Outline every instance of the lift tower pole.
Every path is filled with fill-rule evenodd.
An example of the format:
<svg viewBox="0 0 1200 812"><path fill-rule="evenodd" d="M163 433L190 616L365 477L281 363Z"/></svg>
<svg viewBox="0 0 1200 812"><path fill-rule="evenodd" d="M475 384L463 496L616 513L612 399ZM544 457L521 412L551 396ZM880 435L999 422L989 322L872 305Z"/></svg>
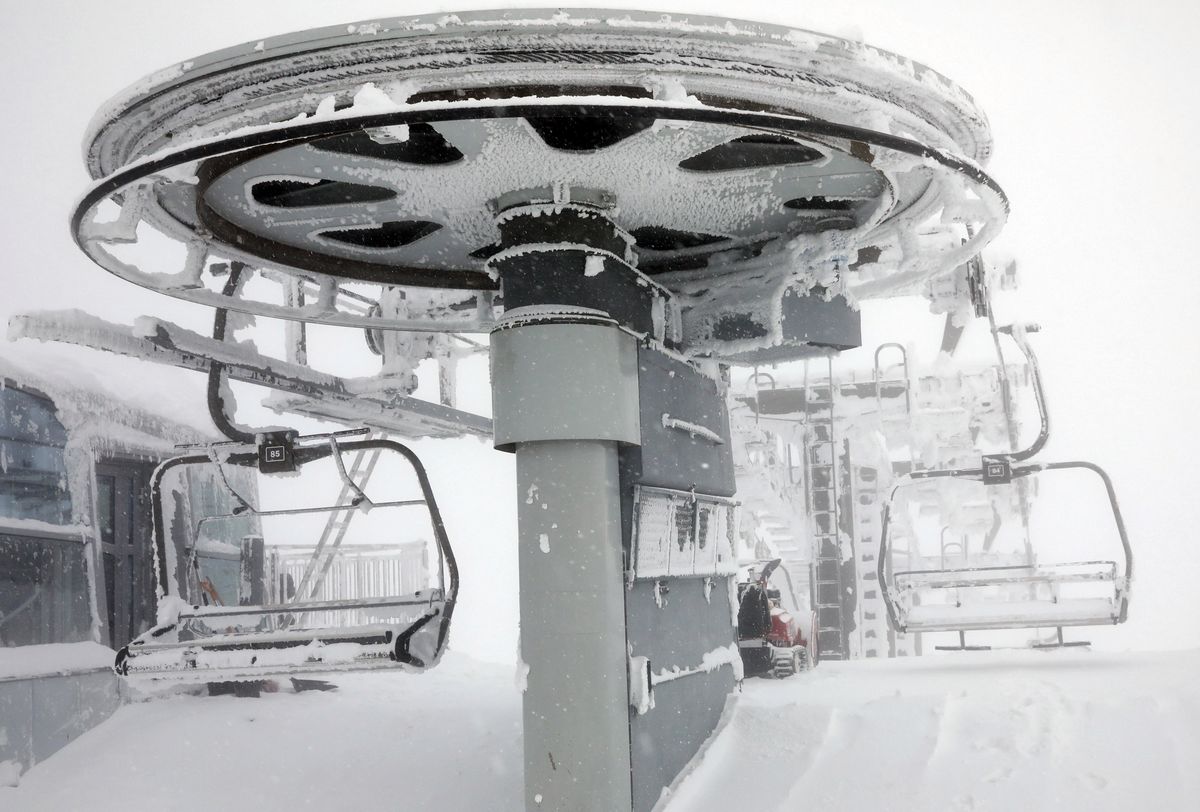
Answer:
<svg viewBox="0 0 1200 812"><path fill-rule="evenodd" d="M571 205L552 214L530 204L501 214L500 231L508 248L495 263L509 310L492 335L492 373L496 447L516 451L520 580L521 660L527 672L523 703L526 808L551 810L632 809L624 574L618 445L640 443L636 339L628 331L637 325L619 321L609 311L629 310L633 302L614 299L638 273L620 260L628 240L598 209ZM643 295L645 315L650 315L650 297Z"/></svg>

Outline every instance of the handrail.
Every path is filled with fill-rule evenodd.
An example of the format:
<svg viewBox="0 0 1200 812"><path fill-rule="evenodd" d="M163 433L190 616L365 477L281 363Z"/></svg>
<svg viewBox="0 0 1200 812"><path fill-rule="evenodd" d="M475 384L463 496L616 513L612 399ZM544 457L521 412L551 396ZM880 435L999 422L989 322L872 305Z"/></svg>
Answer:
<svg viewBox="0 0 1200 812"><path fill-rule="evenodd" d="M894 348L900 350L905 384L905 410L907 415L911 415L912 411L911 392L911 382L906 347L898 342L888 342L880 345L876 348L874 355L874 371L873 375L876 391L877 406L882 412L882 369L880 365L880 356L884 350Z"/></svg>
<svg viewBox="0 0 1200 812"><path fill-rule="evenodd" d="M371 609L404 606L421 606L440 601L442 597L440 589L430 589L428 595L423 595L421 591L405 596L390 598L345 599L296 603L283 606L268 606L193 607L193 612L180 612L178 620L201 620L220 617L235 617L243 615L259 615L296 612L301 613L367 608Z"/></svg>
<svg viewBox="0 0 1200 812"><path fill-rule="evenodd" d="M1053 565L971 568L954 568L943 570L933 570L892 572L898 592L905 593L923 590L954 589L974 589L992 586L1015 584L1056 584L1090 582L1117 582L1117 561L1092 561L1088 562L1069 562ZM1074 570L1085 566L1093 566L1091 571ZM1006 576L1004 572L1014 573Z"/></svg>
<svg viewBox="0 0 1200 812"><path fill-rule="evenodd" d="M1058 562L1047 564L1028 564L992 565L977 567L956 567L936 569L893 571L893 577L921 575L944 573L980 573L1021 570L1035 571L1059 568L1080 567L1102 565L1112 566L1115 570L1116 562L1109 560L1101 560Z"/></svg>
<svg viewBox="0 0 1200 812"><path fill-rule="evenodd" d="M967 555L967 543L965 537L961 537L957 540L946 541L946 533L952 529L948 526L944 526L941 531L940 542L940 558L944 569L945 568L947 551L955 548L960 558L966 559Z"/></svg>

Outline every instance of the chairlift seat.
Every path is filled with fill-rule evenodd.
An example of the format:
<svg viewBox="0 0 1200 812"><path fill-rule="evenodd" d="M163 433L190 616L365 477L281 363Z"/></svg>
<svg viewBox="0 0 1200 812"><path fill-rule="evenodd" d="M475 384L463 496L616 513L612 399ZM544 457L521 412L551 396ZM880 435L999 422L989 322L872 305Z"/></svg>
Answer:
<svg viewBox="0 0 1200 812"><path fill-rule="evenodd" d="M988 630L1118 624L1120 620L1120 601L1110 598L1087 598L1083 599L1033 600L914 606L900 613L900 622L907 633L921 632Z"/></svg>
<svg viewBox="0 0 1200 812"><path fill-rule="evenodd" d="M428 631L436 634L436 621L445 611L445 599L437 589L432 600L416 596L409 601L383 600L372 602L375 606L410 606L419 610L420 617L408 623L381 623L338 628L299 628L268 631L214 632L209 636L180 641L180 629L196 632L190 621L269 613L276 616L289 613L278 607L211 607L223 611L182 614L179 621L157 631L166 641L157 643L151 631L121 651L115 667L121 676L189 683L205 683L217 680L237 680L275 675L284 671L288 674L403 667L419 670L429 666L436 644L412 647L412 636L428 625ZM351 607L329 601L287 605L286 610L297 612L324 611ZM366 602L356 600L354 609Z"/></svg>
<svg viewBox="0 0 1200 812"><path fill-rule="evenodd" d="M1046 565L1015 565L895 572L897 620L905 632L958 631L1115 624L1120 622L1122 601L1125 591L1124 579L1118 577L1118 565L1112 561L1088 561ZM936 590L972 590L989 587L1018 586L1050 586L1053 598L1011 600L955 594L951 603L921 603L920 597L936 595ZM1063 598L1056 587L1070 583L1110 583L1113 591L1111 597Z"/></svg>

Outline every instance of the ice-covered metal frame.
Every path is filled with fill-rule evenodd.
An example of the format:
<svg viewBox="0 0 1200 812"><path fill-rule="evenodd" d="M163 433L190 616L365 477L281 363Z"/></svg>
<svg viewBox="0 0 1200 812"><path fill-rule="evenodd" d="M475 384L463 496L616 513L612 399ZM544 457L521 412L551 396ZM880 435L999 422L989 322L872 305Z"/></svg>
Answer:
<svg viewBox="0 0 1200 812"><path fill-rule="evenodd" d="M1050 425L1040 367L1023 329L1007 327L996 330L1010 335L1026 357L1041 426L1036 437L1028 448L984 456L978 468L914 471L900 478L889 493L881 519L880 547L877 560L877 578L892 627L898 631L950 631L1114 624L1124 623L1128 615L1129 590L1133 572L1133 554L1111 479L1104 470L1090 461L1014 464L1034 457L1048 442ZM1056 470L1086 470L1097 474L1104 486L1123 551L1121 566L1115 561L1083 561L1051 566L1033 564L898 571L891 570L890 523L894 499L901 488L919 480L953 479L975 481L988 485L993 478L989 466L999 462L1004 470L1005 482ZM1055 585L1082 581L1111 584L1112 599L1041 605L1035 600L1012 606L1006 615L1002 606L973 615L968 611L952 611L939 616L931 610L918 620L910 611L917 604L911 597L918 589L970 589L1010 584Z"/></svg>
<svg viewBox="0 0 1200 812"><path fill-rule="evenodd" d="M900 294L972 256L1000 230L1008 208L1002 192L980 167L991 150L985 120L968 95L929 68L858 43L777 27L704 18L584 10L491 12L379 21L274 38L198 58L135 86L101 113L88 136L88 168L99 180L75 211L75 240L99 264L130 281L191 301L264 315L361 327L477 333L491 328L496 281L488 271L487 238L506 202L619 206L640 268L678 296L680 307L703 310L729 302L769 309L785 288L870 297ZM141 263L128 257L130 244L155 232L177 244L177 267L162 269L162 251ZM380 286L435 288L399 314L368 306ZM253 277L234 297L221 297L213 266L232 259L249 263ZM415 167L388 157L411 147L424 155ZM434 211L438 197L449 195L451 215ZM344 193L357 207L326 205ZM573 143L571 132L590 131L588 143ZM718 207L718 190L738 192ZM498 185L470 183L474 172Z"/></svg>
<svg viewBox="0 0 1200 812"><path fill-rule="evenodd" d="M173 598L180 611L160 615L160 624L118 651L114 668L119 675L194 682L255 679L279 673L315 672L401 667L423 670L436 664L445 648L459 588L458 566L425 470L418 457L407 446L391 440L373 439L340 442L321 435L322 444L302 444L311 438L300 438L294 450L297 465L344 453L378 450L399 454L411 465L421 491L422 499L374 503L374 507L426 504L438 554L440 586L412 595L333 600L302 600L299 591L294 602L276 605L200 606L182 607L170 574L175 571L165 520L163 482L168 473L192 465L213 465L216 453L183 455L166 460L157 468L151 484L155 558L160 607ZM285 623L278 629L249 632L222 632L207 625L213 620L240 618L297 618L312 613L356 610L397 609L408 607L418 616L407 623L378 623L363 627L321 628ZM233 499L241 505L230 517L356 510L366 497L356 486L350 490L358 494L349 504L292 510L260 511L235 491ZM260 461L257 448L228 443L220 449L220 465L256 467ZM190 639L180 639L180 632L207 632ZM429 638L419 650L413 641L418 635ZM339 474L347 481L344 464L338 464Z"/></svg>
<svg viewBox="0 0 1200 812"><path fill-rule="evenodd" d="M676 122L704 122L728 125L730 139L758 132L794 138L844 139L891 151L910 160L906 167L921 166L937 170L939 181L925 188L927 200L908 202L922 217L878 217L854 242L861 245L900 240L898 231L911 229L946 205L946 186L959 182L961 194L971 193L979 203L975 234L960 244L933 251L929 257L855 285L847 283L847 293L863 297L897 294L928 276L962 264L995 237L1008 211L1001 188L975 164L899 136L792 116L680 105L632 104L629 99L566 98L549 105L539 100L519 100L509 103L424 104L393 112L339 117L294 124L272 125L249 133L208 141L139 161L98 182L83 198L71 219L77 243L99 265L129 281L186 300L255 314L350 326L445 332L485 332L493 325L489 299L497 284L484 269L438 269L435 277L418 269L390 268L364 269L355 277L347 278L283 264L218 240L199 222L185 222L180 211L170 212L158 195L161 188L190 181L205 160L268 146L300 145L319 138L420 123L537 117L558 106L588 116L620 114ZM460 301L446 303L446 312L436 318L390 319L374 308L364 308L354 289L361 284L385 284L442 288L463 292ZM219 263L232 259L247 262L251 276L268 279L275 290L281 276L298 276L309 289L306 305L254 297L253 277L235 296L222 296ZM151 228L184 247L180 267L169 271L145 270L113 253L113 246L138 243L140 229ZM697 300L746 283L740 274L706 276L706 295L677 278L681 291ZM112 201L120 211L114 220L102 221L100 208L104 201Z"/></svg>
<svg viewBox="0 0 1200 812"><path fill-rule="evenodd" d="M909 473L893 488L882 514L877 573L881 593L892 627L901 632L961 631L1119 624L1128 618L1129 590L1133 573L1133 554L1111 479L1102 468L1085 460L1013 466L1011 473L1014 479L1054 470L1086 470L1095 473L1103 482L1123 552L1122 561L1101 560L1045 564L944 568L936 570L892 571L889 566L891 552L889 531L893 500L898 489L916 479L955 478L983 481L984 469L926 471ZM973 613L970 608L954 607L939 614L935 606L922 607L912 598L923 590L988 588L1014 584L1055 586L1079 582L1106 583L1113 589L1111 598L987 602L984 608Z"/></svg>

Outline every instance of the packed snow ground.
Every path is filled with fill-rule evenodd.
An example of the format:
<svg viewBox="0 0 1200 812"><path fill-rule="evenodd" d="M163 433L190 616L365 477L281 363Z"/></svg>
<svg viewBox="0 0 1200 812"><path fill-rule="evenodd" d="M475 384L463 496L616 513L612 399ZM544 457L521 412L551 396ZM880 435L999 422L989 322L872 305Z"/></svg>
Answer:
<svg viewBox="0 0 1200 812"><path fill-rule="evenodd" d="M668 812L745 810L860 809L919 810L1195 810L1200 792L1200 651L1114 654L1075 650L970 652L908 659L824 663L812 673L785 683L749 680L725 731L713 741L704 758L675 794Z"/></svg>
<svg viewBox="0 0 1200 812"><path fill-rule="evenodd" d="M1003 651L823 664L814 672L784 681L748 680L707 753L664 805L665 812L884 808L894 810L1194 810L1200 787L1200 651L1129 655L1066 650L1053 652ZM521 810L520 698L510 666L487 664L450 652L439 668L423 675L366 673L339 677L336 693L268 693L257 699L181 696L134 703L24 776L18 788L0 789L0 808L6 810L256 810Z"/></svg>

